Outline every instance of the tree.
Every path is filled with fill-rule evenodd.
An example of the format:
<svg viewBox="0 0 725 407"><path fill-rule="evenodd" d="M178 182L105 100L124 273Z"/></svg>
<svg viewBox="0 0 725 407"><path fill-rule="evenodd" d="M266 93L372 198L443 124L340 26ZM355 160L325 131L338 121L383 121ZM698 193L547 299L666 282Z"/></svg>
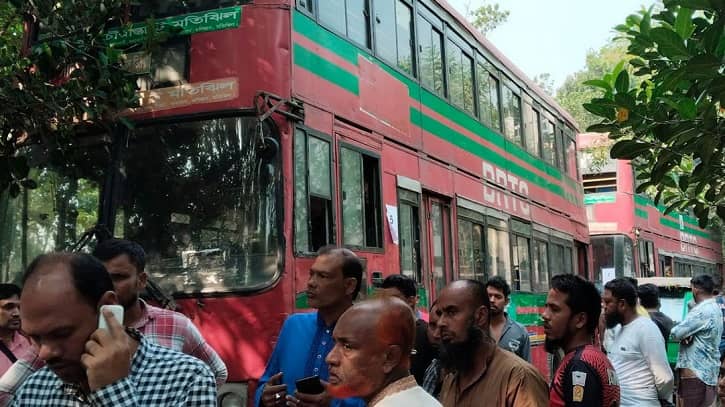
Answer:
<svg viewBox="0 0 725 407"><path fill-rule="evenodd" d="M598 117L583 108L583 104L598 96L599 92L595 89L584 84L585 81L597 79L612 71L619 63L627 58L626 50L628 44L624 41L614 41L597 50L588 50L586 57L585 68L568 76L556 93L556 101L575 118L580 128L584 129L600 121Z"/></svg>
<svg viewBox="0 0 725 407"><path fill-rule="evenodd" d="M628 62L635 68L634 77L647 78L637 86L633 86L632 75L620 67L586 84L599 88L601 96L593 98L583 107L600 118L600 122L589 127L590 131L609 132L612 139L617 140L610 153L613 158L632 159L639 171L638 179L645 181L638 187L637 192L656 191L654 200L667 206L666 212L691 208L704 228L712 217L725 218L725 137L723 133L725 112L725 77L722 72L725 53L725 2L718 0L668 0L661 11L644 10L627 18L625 23L616 27L628 44L627 53L634 57Z"/></svg>
<svg viewBox="0 0 725 407"><path fill-rule="evenodd" d="M554 82L549 73L542 73L534 76L532 80L538 86L545 92L550 96L554 96Z"/></svg>
<svg viewBox="0 0 725 407"><path fill-rule="evenodd" d="M122 67L122 56L124 51L107 43L104 34L109 27L122 25L127 2L123 0L98 0L94 1L72 0L44 0L32 1L13 0L0 3L0 193L8 190L12 197L20 195L22 187L33 188L38 185L30 177L30 162L23 147L39 143L53 154L62 155L74 142L74 137L86 127L101 127L110 133L116 122L130 123L118 117L118 112L137 103L135 82ZM23 42L23 26L37 33L39 39L30 49Z"/></svg>
<svg viewBox="0 0 725 407"><path fill-rule="evenodd" d="M469 0L465 6L465 14L473 26L480 31L484 35L506 22L510 14L508 10L501 9L498 3L488 4L483 4L475 9L471 9L471 1Z"/></svg>

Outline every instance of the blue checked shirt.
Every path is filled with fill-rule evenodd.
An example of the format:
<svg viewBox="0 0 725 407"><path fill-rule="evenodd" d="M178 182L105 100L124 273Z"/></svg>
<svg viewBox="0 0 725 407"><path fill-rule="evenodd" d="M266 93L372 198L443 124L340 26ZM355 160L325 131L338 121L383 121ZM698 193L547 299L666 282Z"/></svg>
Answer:
<svg viewBox="0 0 725 407"><path fill-rule="evenodd" d="M195 358L151 343L146 339L141 337L139 346L133 358L129 376L87 395L76 385L62 382L47 366L34 373L20 388L10 406L74 407L91 406L135 407L139 406L172 407L180 406L215 407L217 393L214 375L203 362Z"/></svg>
<svg viewBox="0 0 725 407"><path fill-rule="evenodd" d="M677 368L687 368L693 371L698 378L707 385L716 386L717 382L720 364L719 355L719 345L723 329L723 316L714 298L703 301L695 306L687 315L683 321L673 327L671 333L671 338L678 341L691 336L693 337L693 342L689 345L681 345L677 362Z"/></svg>

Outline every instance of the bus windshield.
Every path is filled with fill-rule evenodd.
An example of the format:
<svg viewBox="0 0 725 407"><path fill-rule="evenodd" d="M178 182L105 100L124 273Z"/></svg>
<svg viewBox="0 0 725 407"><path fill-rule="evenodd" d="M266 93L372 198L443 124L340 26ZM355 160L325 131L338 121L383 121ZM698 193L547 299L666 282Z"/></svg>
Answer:
<svg viewBox="0 0 725 407"><path fill-rule="evenodd" d="M115 235L133 240L141 244L147 252L147 272L164 291L172 293L224 292L259 288L268 285L280 271L281 179L278 145L273 130L266 125L259 125L255 117L233 117L141 127L133 131L121 167L122 186L121 199L116 212Z"/></svg>

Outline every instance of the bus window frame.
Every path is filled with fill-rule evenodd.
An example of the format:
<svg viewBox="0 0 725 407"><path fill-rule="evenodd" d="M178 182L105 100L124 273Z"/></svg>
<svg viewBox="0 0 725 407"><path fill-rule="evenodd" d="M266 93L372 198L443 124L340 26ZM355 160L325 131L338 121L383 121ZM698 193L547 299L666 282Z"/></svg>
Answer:
<svg viewBox="0 0 725 407"><path fill-rule="evenodd" d="M383 197L382 166L382 158L381 154L349 142L339 140L339 136L344 136L344 130L342 135L336 131L338 138L337 145L335 149L338 175L336 182L333 181L333 188L337 186L336 202L339 206L340 214L340 224L338 228L340 232L340 239L337 240L341 246L357 251L361 251L381 254L385 252L385 229L383 213L384 202ZM377 198L378 210L376 214L380 226L379 233L380 247L368 246L366 242L363 246L346 244L344 241L344 220L342 214L342 194L339 193L342 189L342 147L377 160L377 190L378 196ZM364 206L363 202L363 233L365 233L366 228ZM363 170L361 181L365 178ZM367 241L367 235L365 235L363 240Z"/></svg>

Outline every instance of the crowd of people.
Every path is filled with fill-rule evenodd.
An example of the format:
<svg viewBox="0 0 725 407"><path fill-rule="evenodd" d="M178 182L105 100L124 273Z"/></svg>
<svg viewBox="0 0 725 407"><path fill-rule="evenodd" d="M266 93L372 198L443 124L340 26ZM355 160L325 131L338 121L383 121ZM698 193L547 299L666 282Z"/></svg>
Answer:
<svg viewBox="0 0 725 407"><path fill-rule="evenodd" d="M362 284L363 264L352 250L329 246L320 250L309 272L305 292L312 312L292 314L284 323L254 395L255 407L294 406L304 407L481 406L525 407L532 406L658 406L709 407L725 400L725 370L720 351L725 348L723 328L725 301L718 294L718 284L710 275L695 276L691 282L695 305L677 325L660 311L658 287L619 277L606 283L601 293L594 284L576 275L563 274L552 277L542 315L546 349L558 363L549 383L531 363L531 344L527 330L507 314L512 289L502 277L492 277L486 282L465 279L452 281L439 292L425 319L419 310L417 282L403 275L389 275L377 288L375 298L356 302ZM137 243L112 238L98 244L92 254L54 253L38 256L22 274L22 287L0 283L0 406L216 406L217 388L227 381L226 366L189 319L179 313L150 305L139 297L147 282L144 251ZM666 341L680 341L680 350L674 371L668 363ZM125 310L121 322L100 306L118 304ZM107 320L107 328L98 328L99 317Z"/></svg>

